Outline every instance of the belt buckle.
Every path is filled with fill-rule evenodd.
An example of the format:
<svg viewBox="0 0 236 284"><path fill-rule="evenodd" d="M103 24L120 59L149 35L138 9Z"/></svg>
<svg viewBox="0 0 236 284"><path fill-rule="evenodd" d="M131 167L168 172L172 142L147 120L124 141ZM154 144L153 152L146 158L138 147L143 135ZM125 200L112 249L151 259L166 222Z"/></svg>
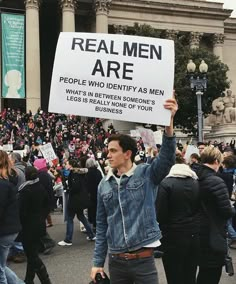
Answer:
<svg viewBox="0 0 236 284"><path fill-rule="evenodd" d="M129 253L125 253L124 256L125 260L128 260L129 258Z"/></svg>

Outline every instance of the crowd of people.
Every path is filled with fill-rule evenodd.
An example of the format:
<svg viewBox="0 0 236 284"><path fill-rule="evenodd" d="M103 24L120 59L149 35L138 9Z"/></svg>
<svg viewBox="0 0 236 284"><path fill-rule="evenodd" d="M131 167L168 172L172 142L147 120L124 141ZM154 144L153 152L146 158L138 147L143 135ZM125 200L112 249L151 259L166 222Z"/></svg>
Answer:
<svg viewBox="0 0 236 284"><path fill-rule="evenodd" d="M72 246L74 222L75 215L84 226L88 241L95 241L94 260L91 277L94 282L98 272L105 278L104 265L107 252L109 256L109 273L112 284L121 283L133 284L150 283L159 283L154 261L155 250L163 252L162 259L168 284L206 284L218 284L228 252L228 247L236 248L236 230L234 217L236 193L235 179L236 175L235 139L228 144L214 142L198 143L199 153L193 153L188 161L184 160L186 147L175 141L173 121L177 106L175 99L169 99L164 106L172 112L170 127L165 128L162 145L145 148L141 137L132 138L128 135L119 134L111 123L105 131L101 119L85 118L48 113L40 110L34 115L30 112L24 113L19 110L3 109L0 118L0 283L5 284L21 283L34 284L35 274L43 284L52 284L46 268L40 257L40 252L49 253L55 244L47 232L47 227L53 226L51 212L58 208L62 210L66 223L64 240L57 243L61 246ZM19 253L27 258L27 266L24 283L7 266L7 260L17 259ZM50 142L58 158L49 164L43 157L40 146ZM7 155L3 146L12 144L12 149ZM23 156L19 155L19 150L24 151ZM212 230L215 237L212 241Z"/></svg>

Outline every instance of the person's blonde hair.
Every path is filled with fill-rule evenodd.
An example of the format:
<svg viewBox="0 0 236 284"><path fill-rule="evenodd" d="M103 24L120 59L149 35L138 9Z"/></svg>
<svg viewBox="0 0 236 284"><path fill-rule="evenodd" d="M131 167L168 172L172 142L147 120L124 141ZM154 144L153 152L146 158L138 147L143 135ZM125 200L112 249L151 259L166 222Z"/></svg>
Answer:
<svg viewBox="0 0 236 284"><path fill-rule="evenodd" d="M205 147L205 148L202 152L200 157L201 159L201 163L206 164L215 164L213 163L217 160L220 163L222 163L223 159L223 156L219 149L214 147L208 146L209 147Z"/></svg>
<svg viewBox="0 0 236 284"><path fill-rule="evenodd" d="M7 153L4 151L0 150L0 178L3 179L8 179L10 175L11 176L14 171L14 169L13 168L10 160Z"/></svg>

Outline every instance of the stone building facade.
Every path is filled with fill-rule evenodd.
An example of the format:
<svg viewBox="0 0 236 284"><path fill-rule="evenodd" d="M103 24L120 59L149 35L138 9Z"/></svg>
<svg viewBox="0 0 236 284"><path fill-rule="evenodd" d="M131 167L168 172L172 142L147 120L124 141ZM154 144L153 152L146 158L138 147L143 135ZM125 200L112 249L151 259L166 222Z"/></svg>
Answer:
<svg viewBox="0 0 236 284"><path fill-rule="evenodd" d="M191 48L197 48L201 45L205 45L225 63L229 66L229 78L232 80L231 89L236 91L236 53L234 52L236 48L236 18L230 18L231 10L222 9L224 4L204 1L178 0L65 0L0 0L0 12L7 12L21 13L25 15L26 23L26 37L25 41L26 51L25 50L26 58L26 99L16 103L16 100L4 99L1 100L1 108L6 107L15 107L20 105L29 110L35 111L40 107L47 109L50 87L50 82L57 39L60 32L93 32L106 33L110 32L121 33L125 33L127 29L134 26L134 23L147 24L161 32L164 32L167 38L173 39L182 34L188 33L190 41L189 43Z"/></svg>

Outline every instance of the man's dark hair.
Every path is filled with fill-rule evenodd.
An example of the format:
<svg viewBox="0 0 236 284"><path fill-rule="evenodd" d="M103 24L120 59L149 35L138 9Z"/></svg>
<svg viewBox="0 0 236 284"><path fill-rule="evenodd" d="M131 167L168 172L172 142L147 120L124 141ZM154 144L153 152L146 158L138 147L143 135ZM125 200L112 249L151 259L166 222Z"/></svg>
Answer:
<svg viewBox="0 0 236 284"><path fill-rule="evenodd" d="M228 152L232 154L233 156L234 154L234 150L230 147L226 147L223 152L226 153L224 152Z"/></svg>
<svg viewBox="0 0 236 284"><path fill-rule="evenodd" d="M223 162L222 162L225 167L225 168L230 169L236 168L236 156L234 155L229 155L231 156L224 157L224 158Z"/></svg>
<svg viewBox="0 0 236 284"><path fill-rule="evenodd" d="M200 162L200 156L196 153L192 153L190 156L190 158L194 158L195 159L199 162Z"/></svg>
<svg viewBox="0 0 236 284"><path fill-rule="evenodd" d="M118 141L120 147L122 148L123 152L125 152L129 150L132 152L131 159L132 162L134 162L134 159L136 155L137 151L137 144L135 140L128 135L122 134L112 134L108 139L108 144L112 141Z"/></svg>
<svg viewBox="0 0 236 284"><path fill-rule="evenodd" d="M181 154L177 153L176 155L175 164L186 164L186 162L184 158Z"/></svg>
<svg viewBox="0 0 236 284"><path fill-rule="evenodd" d="M26 181L32 180L36 180L34 179L38 178L38 171L35 167L31 166L27 166L29 167L26 167L25 171L25 175Z"/></svg>
<svg viewBox="0 0 236 284"><path fill-rule="evenodd" d="M68 160L69 165L73 167L71 168L78 168L78 161L74 159L69 159L71 160Z"/></svg>
<svg viewBox="0 0 236 284"><path fill-rule="evenodd" d="M198 142L197 144L197 148L198 147L202 145L206 146L207 145L203 142Z"/></svg>

